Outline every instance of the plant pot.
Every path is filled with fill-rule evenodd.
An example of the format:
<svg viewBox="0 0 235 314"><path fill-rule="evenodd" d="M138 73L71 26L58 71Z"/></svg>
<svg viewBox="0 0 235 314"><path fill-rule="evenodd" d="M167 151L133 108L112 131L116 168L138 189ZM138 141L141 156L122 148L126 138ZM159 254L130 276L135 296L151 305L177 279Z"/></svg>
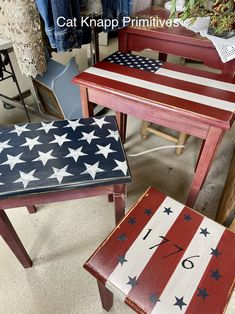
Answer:
<svg viewBox="0 0 235 314"><path fill-rule="evenodd" d="M230 31L225 31L221 33L216 32L216 29L212 26L211 25L208 29L208 32L206 32L210 35L211 35L222 38L227 39L235 35L235 29L229 30Z"/></svg>

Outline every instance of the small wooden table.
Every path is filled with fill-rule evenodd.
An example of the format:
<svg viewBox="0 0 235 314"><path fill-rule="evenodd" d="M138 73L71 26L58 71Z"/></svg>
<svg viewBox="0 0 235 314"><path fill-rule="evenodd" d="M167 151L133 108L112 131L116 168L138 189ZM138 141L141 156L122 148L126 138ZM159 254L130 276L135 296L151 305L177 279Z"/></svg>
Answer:
<svg viewBox="0 0 235 314"><path fill-rule="evenodd" d="M224 79L232 81L235 74L235 59L225 63L222 62L212 42L206 38L202 37L194 32L185 28L181 26L171 28L167 27L151 28L147 29L130 27L125 28L119 31L119 50L126 53L133 51L141 51L148 48L157 51L161 53L170 54L181 56L186 58L200 60L206 65L213 68L220 69L222 72ZM166 20L169 19L169 11L163 8L152 7L137 14L141 17L153 16L158 17L162 20Z"/></svg>
<svg viewBox="0 0 235 314"><path fill-rule="evenodd" d="M125 139L126 113L138 118L188 134L198 137L204 140L190 191L186 202L188 206L192 207L205 179L213 161L214 156L226 130L230 129L235 117L235 85L223 81L220 75L173 64L164 63L143 57L117 52L103 61L88 69L74 78L74 83L79 85L81 91L83 115L87 117L93 115L93 103L115 110L122 139Z"/></svg>
<svg viewBox="0 0 235 314"><path fill-rule="evenodd" d="M187 313L193 314L202 313L208 313L213 314L224 313L230 297L233 291L235 280L235 234L231 231L150 187L137 203L101 245L84 266L98 281L102 304L107 311L112 307L113 299L113 294L118 297L136 312L141 314L148 313L166 314Z"/></svg>
<svg viewBox="0 0 235 314"><path fill-rule="evenodd" d="M0 234L25 268L32 266L32 262L5 213L5 209L22 206L26 206L30 213L36 213L35 205L101 195L114 195L116 223L125 215L125 184L131 181L131 178L122 144L121 143L114 116L75 120L56 121L49 123L33 123L0 127Z"/></svg>

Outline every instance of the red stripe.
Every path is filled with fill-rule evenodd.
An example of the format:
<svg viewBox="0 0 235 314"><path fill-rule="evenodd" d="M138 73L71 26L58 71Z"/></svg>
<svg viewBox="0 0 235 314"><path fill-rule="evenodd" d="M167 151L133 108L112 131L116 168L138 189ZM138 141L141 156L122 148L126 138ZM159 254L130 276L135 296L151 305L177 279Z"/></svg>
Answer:
<svg viewBox="0 0 235 314"><path fill-rule="evenodd" d="M135 69L128 67L110 63L111 62L103 62L95 65L95 67L103 69L124 75L127 75L139 79L145 80L154 83L169 87L175 88L181 90L217 99L219 99L235 103L235 92L225 91L222 89L215 88L202 85L195 83L190 82L165 76L161 74L158 74L158 70L155 74L145 71L142 71ZM178 73L178 74L180 78L180 73ZM165 66L162 67L164 70ZM235 91L235 85L234 88ZM232 103L231 106L232 108Z"/></svg>
<svg viewBox="0 0 235 314"><path fill-rule="evenodd" d="M105 92L109 92L111 93L116 92L123 97L127 96L127 95L133 99L133 97L145 100L153 101L155 106L156 105L162 106L170 108L175 107L183 110L189 112L193 112L200 115L200 121L202 115L208 118L216 119L219 121L223 121L230 124L234 117L234 113L212 107L203 105L195 102L186 100L176 97L153 91L143 88L102 77L84 72L77 76L74 80L75 83L87 86L91 86L97 88L101 87ZM139 72L139 70L132 69L133 73L135 71ZM124 114L125 112L124 108L123 110Z"/></svg>
<svg viewBox="0 0 235 314"><path fill-rule="evenodd" d="M166 197L165 195L157 191L152 188L150 188L143 196L138 202L136 206L129 211L125 218L120 227L118 225L107 239L103 243L86 263L84 267L97 278L105 282L109 276L114 270L118 264L118 257L123 256L136 239L142 230L148 222L152 217L145 214L145 209L151 208L153 214L156 212ZM128 221L130 217L135 217L137 222L133 227ZM123 242L117 239L122 234L126 234L127 240Z"/></svg>
<svg viewBox="0 0 235 314"><path fill-rule="evenodd" d="M186 314L192 314L217 313L219 314L224 313L225 308L229 300L229 295L233 292L235 276L235 234L229 230L225 230L217 247L219 252L222 254L217 257L212 256L207 268L198 286L198 288L202 289L206 288L206 292L210 295L204 299L198 296L199 290L196 290L194 295L187 309ZM211 278L212 270L214 271L218 270L222 277L220 277L217 281L213 278Z"/></svg>
<svg viewBox="0 0 235 314"><path fill-rule="evenodd" d="M185 207L165 237L171 241L159 246L150 260L141 274L138 279L138 284L130 292L127 297L125 302L135 308L137 306L142 309L144 308L147 314L155 307L155 304L149 300L150 294L156 294L161 299L161 295L179 262L192 239L195 233L202 221L204 217L186 207ZM166 258L162 258L178 249L172 245L177 244L184 250ZM184 220L184 215L188 215L189 213L192 218L190 221ZM161 242L161 240L156 239L156 241Z"/></svg>

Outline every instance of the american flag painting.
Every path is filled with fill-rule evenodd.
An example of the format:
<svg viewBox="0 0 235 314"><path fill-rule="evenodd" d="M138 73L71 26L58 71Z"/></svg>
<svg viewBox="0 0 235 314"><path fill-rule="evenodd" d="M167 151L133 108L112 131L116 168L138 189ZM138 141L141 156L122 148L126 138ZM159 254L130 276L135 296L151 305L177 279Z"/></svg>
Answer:
<svg viewBox="0 0 235 314"><path fill-rule="evenodd" d="M101 117L88 118L77 120L63 120L46 123L31 123L20 125L4 126L0 127L0 199L10 196L22 195L27 195L31 193L39 193L83 187L102 185L123 183L131 181L130 173L128 167L124 151L119 137L115 117L111 116Z"/></svg>
<svg viewBox="0 0 235 314"><path fill-rule="evenodd" d="M84 81L88 86L89 82L94 87L108 90L118 92L126 96L134 94L136 98L148 99L149 102L157 103L171 108L175 107L184 111L192 112L196 115L210 119L214 125L220 125L227 129L231 126L231 122L234 118L235 108L235 84L224 82L222 76L204 71L181 66L164 62L131 54L127 54L120 52L116 52L111 56L91 67L79 75L75 81L81 85Z"/></svg>
<svg viewBox="0 0 235 314"><path fill-rule="evenodd" d="M197 314L223 314L234 286L235 274L235 234L212 220L203 216L171 198L166 196L152 188L148 190L132 209L128 213L123 221L118 225L84 266L92 274L98 279L105 283L106 287L139 313L176 314L180 313Z"/></svg>

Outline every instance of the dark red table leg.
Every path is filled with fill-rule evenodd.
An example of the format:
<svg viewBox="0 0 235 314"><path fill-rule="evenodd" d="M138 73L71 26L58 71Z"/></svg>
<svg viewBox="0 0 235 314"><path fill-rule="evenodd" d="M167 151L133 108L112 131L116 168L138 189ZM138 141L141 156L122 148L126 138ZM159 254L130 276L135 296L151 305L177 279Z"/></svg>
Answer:
<svg viewBox="0 0 235 314"><path fill-rule="evenodd" d="M88 93L88 89L84 87L80 87L80 93L82 109L83 114L83 118L92 117L94 115L94 111L93 109L94 105L90 102L89 103Z"/></svg>
<svg viewBox="0 0 235 314"><path fill-rule="evenodd" d="M121 112L115 112L115 114L117 122L120 135L123 145L124 144L126 139L126 131L127 119L127 115Z"/></svg>
<svg viewBox="0 0 235 314"><path fill-rule="evenodd" d="M197 196L206 177L209 171L213 161L216 151L219 146L224 134L224 130L214 127L210 127L209 131L199 158L193 181L191 187L186 203L187 207L188 206L192 208L196 200Z"/></svg>
<svg viewBox="0 0 235 314"><path fill-rule="evenodd" d="M30 214L33 214L37 212L37 210L36 206L32 205L33 206L27 206L27 208Z"/></svg>
<svg viewBox="0 0 235 314"><path fill-rule="evenodd" d="M32 266L32 262L29 256L21 242L11 223L6 214L3 210L0 210L0 233L3 238L12 251L18 259L23 266L24 268L28 268Z"/></svg>
<svg viewBox="0 0 235 314"><path fill-rule="evenodd" d="M100 296L103 308L107 311L108 311L112 308L113 304L113 296L112 292L109 291L101 281L97 280Z"/></svg>
<svg viewBox="0 0 235 314"><path fill-rule="evenodd" d="M125 184L114 185L114 193L115 211L115 217L116 225L118 224L121 219L125 216L126 200L126 188Z"/></svg>
<svg viewBox="0 0 235 314"><path fill-rule="evenodd" d="M113 202L114 200L113 194L109 194L108 196L108 200L109 202Z"/></svg>

